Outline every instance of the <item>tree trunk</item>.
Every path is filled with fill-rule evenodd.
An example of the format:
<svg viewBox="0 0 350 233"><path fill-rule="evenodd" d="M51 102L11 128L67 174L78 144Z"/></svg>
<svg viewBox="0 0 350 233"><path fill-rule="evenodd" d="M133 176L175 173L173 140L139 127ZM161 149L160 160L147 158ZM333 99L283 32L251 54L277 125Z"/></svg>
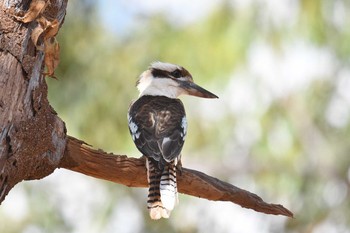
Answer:
<svg viewBox="0 0 350 233"><path fill-rule="evenodd" d="M29 1L1 0L0 5L0 117L0 204L12 187L23 180L39 179L51 174L58 165L63 155L66 144L66 130L63 122L49 104L47 98L47 87L44 76L42 75L44 54L42 51L38 51L32 41L31 34L38 22L34 21L25 24L15 19L15 15L20 9L27 10L29 6ZM67 1L61 0L50 0L50 4L46 8L44 13L48 19L56 18L60 23L64 19Z"/></svg>

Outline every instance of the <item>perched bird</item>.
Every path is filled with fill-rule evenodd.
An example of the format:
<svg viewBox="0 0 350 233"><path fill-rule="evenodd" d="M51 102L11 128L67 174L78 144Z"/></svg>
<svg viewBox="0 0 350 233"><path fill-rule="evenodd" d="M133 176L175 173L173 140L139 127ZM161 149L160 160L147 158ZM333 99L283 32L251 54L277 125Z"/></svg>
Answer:
<svg viewBox="0 0 350 233"><path fill-rule="evenodd" d="M135 144L138 149L147 159L146 164L149 187L149 191L147 205L152 219L169 218L170 214L178 200L176 177L176 168L180 169L181 152L184 142L187 130L187 123L185 111L183 104L177 97L183 94L206 98L219 98L210 92L195 84L191 75L186 69L180 66L168 63L158 62L153 62L149 68L141 74L137 82L137 87L140 93L139 98L131 104L128 113L128 121L130 133Z"/></svg>

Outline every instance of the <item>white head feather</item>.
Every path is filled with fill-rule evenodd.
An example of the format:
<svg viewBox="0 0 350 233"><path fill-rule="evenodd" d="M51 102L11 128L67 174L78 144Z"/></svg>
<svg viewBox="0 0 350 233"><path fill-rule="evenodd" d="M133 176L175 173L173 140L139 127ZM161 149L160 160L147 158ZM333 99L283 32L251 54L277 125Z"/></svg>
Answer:
<svg viewBox="0 0 350 233"><path fill-rule="evenodd" d="M176 71L174 70L179 69L183 68L179 66L174 64L168 63L157 61L152 63L151 64L151 68L162 70L170 72Z"/></svg>
<svg viewBox="0 0 350 233"><path fill-rule="evenodd" d="M170 73L178 69L183 69L180 66L168 63L158 62L160 61L151 63L150 69L142 73L140 77L138 82L137 87L140 93L139 97L144 95L161 96L165 96L171 98L176 98L180 95L184 93L183 89L179 88L179 84L175 81L169 78L155 78L152 74L151 69L157 69L166 71Z"/></svg>

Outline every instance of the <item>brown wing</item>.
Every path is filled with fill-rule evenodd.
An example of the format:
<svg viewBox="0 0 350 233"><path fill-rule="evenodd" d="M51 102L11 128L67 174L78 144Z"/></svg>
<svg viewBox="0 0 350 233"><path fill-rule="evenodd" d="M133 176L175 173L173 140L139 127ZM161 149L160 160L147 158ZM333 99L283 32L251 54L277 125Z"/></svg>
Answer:
<svg viewBox="0 0 350 233"><path fill-rule="evenodd" d="M180 100L159 96L143 96L133 103L129 110L129 129L136 146L142 154L159 162L159 166L163 167L165 163L172 161L180 155L183 146L187 128L187 124L184 107Z"/></svg>

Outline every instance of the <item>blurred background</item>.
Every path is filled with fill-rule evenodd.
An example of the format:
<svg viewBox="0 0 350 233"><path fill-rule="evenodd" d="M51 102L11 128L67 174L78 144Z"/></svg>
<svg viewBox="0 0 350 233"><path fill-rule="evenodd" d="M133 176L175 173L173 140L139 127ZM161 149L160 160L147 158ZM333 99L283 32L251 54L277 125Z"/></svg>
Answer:
<svg viewBox="0 0 350 233"><path fill-rule="evenodd" d="M258 213L230 203L215 202L180 194L180 202L169 220L151 221L146 208L147 189L131 188L61 169L42 180L22 182L13 189L0 207L0 233L83 232L120 232L124 233L143 232L216 232L220 233L291 232L343 233L350 232L350 51L350 2L346 0L236 0L219 1L201 0L102 1L82 0L69 1L66 19L58 37L61 48L61 61L56 74L59 80L48 79L50 103L66 123L69 134L105 151L139 157L139 153L135 147L128 132L126 115L129 103L139 96L135 84L138 76L153 61L166 61L184 66L191 72L196 82L219 96L218 101L181 96L186 108L189 127L183 154L183 166L201 171L255 193L268 202L280 203L294 212L295 219Z"/></svg>

